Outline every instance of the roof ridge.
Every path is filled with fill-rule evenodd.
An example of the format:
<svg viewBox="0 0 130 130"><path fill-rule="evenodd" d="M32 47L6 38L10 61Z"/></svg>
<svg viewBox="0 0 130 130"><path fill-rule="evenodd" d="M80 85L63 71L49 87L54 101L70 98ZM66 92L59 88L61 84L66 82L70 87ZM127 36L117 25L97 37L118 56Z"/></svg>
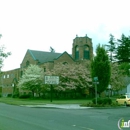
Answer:
<svg viewBox="0 0 130 130"><path fill-rule="evenodd" d="M35 61L36 59L34 55L33 55L31 51L33 50L28 49L29 52L32 56Z"/></svg>
<svg viewBox="0 0 130 130"><path fill-rule="evenodd" d="M32 50L29 49L28 50L32 51L43 52L52 53L61 54L63 53L57 52L52 52L39 50L34 50L30 49Z"/></svg>
<svg viewBox="0 0 130 130"><path fill-rule="evenodd" d="M29 49L28 50L32 51L36 51L45 52L52 53L56 53L63 54L60 52L53 52L47 51L37 50L33 50Z"/></svg>

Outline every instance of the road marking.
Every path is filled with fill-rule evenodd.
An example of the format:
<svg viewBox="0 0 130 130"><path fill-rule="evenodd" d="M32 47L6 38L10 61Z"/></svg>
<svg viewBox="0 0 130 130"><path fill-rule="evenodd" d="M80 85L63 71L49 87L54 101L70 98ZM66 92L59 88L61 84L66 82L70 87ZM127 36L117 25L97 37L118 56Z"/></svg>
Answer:
<svg viewBox="0 0 130 130"><path fill-rule="evenodd" d="M95 129L85 127L79 126L77 126L83 129L89 130L93 130ZM76 125L71 125L74 127L76 127Z"/></svg>
<svg viewBox="0 0 130 130"><path fill-rule="evenodd" d="M81 127L80 128L89 130L93 130L95 129L85 127Z"/></svg>

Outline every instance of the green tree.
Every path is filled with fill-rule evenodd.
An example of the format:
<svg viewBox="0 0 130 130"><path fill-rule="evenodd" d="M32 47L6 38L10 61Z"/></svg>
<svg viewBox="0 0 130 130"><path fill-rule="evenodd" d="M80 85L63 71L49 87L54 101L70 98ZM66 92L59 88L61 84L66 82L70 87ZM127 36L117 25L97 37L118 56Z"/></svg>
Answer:
<svg viewBox="0 0 130 130"><path fill-rule="evenodd" d="M6 47L2 46L0 48L0 68L2 68L5 57L6 59L10 54L11 56L11 52L5 52L5 48ZM2 34L0 34L0 39L2 36Z"/></svg>
<svg viewBox="0 0 130 130"><path fill-rule="evenodd" d="M93 59L91 65L91 70L92 78L97 77L98 77L99 85L98 83L97 91L99 94L99 95L105 90L106 90L109 84L110 80L111 71L109 58L104 46L102 44L102 46L99 44L96 49L96 55Z"/></svg>
<svg viewBox="0 0 130 130"><path fill-rule="evenodd" d="M23 75L19 81L18 86L20 89L24 89L32 91L33 97L34 95L34 93L40 93L42 88L43 83L43 79L44 77L42 68L38 67L40 66L35 65L31 65L25 70Z"/></svg>
<svg viewBox="0 0 130 130"><path fill-rule="evenodd" d="M104 45L107 47L107 51L109 55L109 58L111 62L115 60L114 56L115 54L116 48L116 44L114 36L111 34L110 35L110 39L108 43L109 44Z"/></svg>
<svg viewBox="0 0 130 130"><path fill-rule="evenodd" d="M123 74L130 77L130 64L128 63L122 63L119 65L119 69L123 70Z"/></svg>
<svg viewBox="0 0 130 130"><path fill-rule="evenodd" d="M121 70L123 75L124 75L125 83L125 88L129 83L130 85L130 63L122 63L120 64L119 65L120 72Z"/></svg>
<svg viewBox="0 0 130 130"><path fill-rule="evenodd" d="M118 45L116 54L116 58L117 58L119 62L125 62L129 63L130 61L130 36L128 36L128 37L123 34L121 35L121 39L116 40L118 41Z"/></svg>

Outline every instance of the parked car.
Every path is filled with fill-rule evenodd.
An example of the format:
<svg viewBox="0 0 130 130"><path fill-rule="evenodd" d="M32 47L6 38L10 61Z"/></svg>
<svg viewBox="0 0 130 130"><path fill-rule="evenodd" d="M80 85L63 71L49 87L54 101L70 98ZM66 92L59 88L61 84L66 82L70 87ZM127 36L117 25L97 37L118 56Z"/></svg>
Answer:
<svg viewBox="0 0 130 130"><path fill-rule="evenodd" d="M130 105L130 95L128 93L127 95L123 95L120 97L116 99L116 103L127 106L128 105Z"/></svg>

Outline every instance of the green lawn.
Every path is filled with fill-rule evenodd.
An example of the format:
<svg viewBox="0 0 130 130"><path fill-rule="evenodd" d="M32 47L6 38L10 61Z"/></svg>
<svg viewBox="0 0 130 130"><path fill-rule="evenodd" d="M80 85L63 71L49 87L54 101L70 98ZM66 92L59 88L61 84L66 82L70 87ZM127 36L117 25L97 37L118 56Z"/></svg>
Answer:
<svg viewBox="0 0 130 130"><path fill-rule="evenodd" d="M4 97L1 97L0 100L0 102L8 104L17 105L36 105L51 104L88 104L86 103L91 102L91 100L83 99L75 100L77 99L69 100L54 100L51 102L50 100L40 99L26 99L12 98L6 97L8 98Z"/></svg>
<svg viewBox="0 0 130 130"><path fill-rule="evenodd" d="M64 100L60 100L62 99L58 100L53 99L51 103L50 99L46 100L48 99L21 99L17 98L5 97L1 97L0 100L0 102L13 105L37 105L52 104L83 104L81 105L85 104L89 104L88 103L93 101L90 99L73 99L71 100L72 99L68 100L70 99ZM117 102L115 100L115 98L111 98L113 103Z"/></svg>

